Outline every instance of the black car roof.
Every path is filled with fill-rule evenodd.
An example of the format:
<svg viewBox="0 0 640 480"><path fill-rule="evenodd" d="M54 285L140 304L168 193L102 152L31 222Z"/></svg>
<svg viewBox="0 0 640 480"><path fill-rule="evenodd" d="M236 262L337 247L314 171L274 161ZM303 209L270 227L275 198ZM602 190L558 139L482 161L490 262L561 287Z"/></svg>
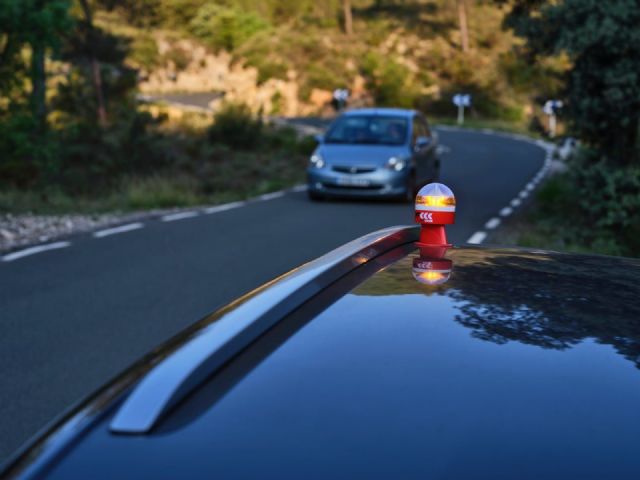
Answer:
<svg viewBox="0 0 640 480"><path fill-rule="evenodd" d="M409 243L363 259L362 265L343 275L289 313L176 406L147 435L115 435L109 428L120 406L114 405L100 414L79 442L56 462L47 462L45 471L53 478L88 477L189 478L193 477L378 478L611 478L628 476L640 467L640 459L635 453L635 440L640 424L637 408L640 396L640 264L637 260L504 249L463 248L450 250L446 256L453 262L453 273L444 285L424 285L413 278L414 261L420 255Z"/></svg>

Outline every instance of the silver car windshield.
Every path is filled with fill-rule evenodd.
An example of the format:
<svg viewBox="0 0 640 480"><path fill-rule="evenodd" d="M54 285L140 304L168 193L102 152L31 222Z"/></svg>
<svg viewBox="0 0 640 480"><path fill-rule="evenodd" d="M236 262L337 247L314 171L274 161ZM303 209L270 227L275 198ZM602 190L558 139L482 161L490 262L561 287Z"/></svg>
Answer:
<svg viewBox="0 0 640 480"><path fill-rule="evenodd" d="M405 143L407 139L408 129L408 123L407 119L399 116L357 115L359 116L344 116L336 120L325 137L325 143L332 144L368 144L401 145Z"/></svg>

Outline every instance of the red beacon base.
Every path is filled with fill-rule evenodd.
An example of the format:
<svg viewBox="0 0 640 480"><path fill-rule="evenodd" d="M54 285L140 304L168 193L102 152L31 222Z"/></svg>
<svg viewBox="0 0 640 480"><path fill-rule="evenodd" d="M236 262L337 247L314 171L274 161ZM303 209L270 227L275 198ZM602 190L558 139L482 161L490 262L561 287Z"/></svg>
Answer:
<svg viewBox="0 0 640 480"><path fill-rule="evenodd" d="M447 242L445 229L443 225L431 226L427 226L423 225L421 229L419 241L415 243L420 250L421 257L443 258L447 251L452 245Z"/></svg>
<svg viewBox="0 0 640 480"><path fill-rule="evenodd" d="M421 225L420 237L416 245L420 248L422 256L434 258L442 258L446 252L452 245L447 241L445 225L455 223L455 198L452 191L445 185L438 183L431 183L421 188L416 198L415 209L415 221Z"/></svg>

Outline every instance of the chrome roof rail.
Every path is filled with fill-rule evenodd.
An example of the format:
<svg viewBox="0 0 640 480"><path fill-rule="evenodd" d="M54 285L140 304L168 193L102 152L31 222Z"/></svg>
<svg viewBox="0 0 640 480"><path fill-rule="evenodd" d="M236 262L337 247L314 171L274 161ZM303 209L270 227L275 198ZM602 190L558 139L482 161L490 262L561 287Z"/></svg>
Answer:
<svg viewBox="0 0 640 480"><path fill-rule="evenodd" d="M294 270L268 284L266 288L221 316L216 321L205 327L180 348L164 359L141 380L117 412L110 425L111 433L142 434L149 432L164 414L229 360L284 317L330 284L357 267L394 248L418 240L419 226L387 228L364 236Z"/></svg>

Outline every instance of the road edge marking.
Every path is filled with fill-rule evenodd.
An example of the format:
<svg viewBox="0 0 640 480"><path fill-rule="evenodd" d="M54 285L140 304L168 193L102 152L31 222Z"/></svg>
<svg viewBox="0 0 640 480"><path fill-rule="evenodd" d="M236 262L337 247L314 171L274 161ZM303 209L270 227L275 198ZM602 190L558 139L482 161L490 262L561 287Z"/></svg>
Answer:
<svg viewBox="0 0 640 480"><path fill-rule="evenodd" d="M498 227L501 223L501 219L497 217L494 217L487 221L485 225L485 229L490 230L492 230Z"/></svg>
<svg viewBox="0 0 640 480"><path fill-rule="evenodd" d="M208 215L230 210L235 208L239 208L246 205L246 201L235 201L237 202L232 202L225 204L217 205L210 207L205 208L202 212L203 214Z"/></svg>
<svg viewBox="0 0 640 480"><path fill-rule="evenodd" d="M200 211L190 210L192 211L187 211L170 214L164 215L159 219L163 222L170 222L190 218L196 217L200 215Z"/></svg>
<svg viewBox="0 0 640 480"><path fill-rule="evenodd" d="M143 223L137 222L132 223L105 229L96 231L92 234L94 238L102 238L113 235L123 233L140 229L144 227Z"/></svg>
<svg viewBox="0 0 640 480"><path fill-rule="evenodd" d="M487 235L487 233L483 231L477 231L470 237L469 238L466 243L471 244L480 244L486 239Z"/></svg>
<svg viewBox="0 0 640 480"><path fill-rule="evenodd" d="M502 222L499 217L507 217L511 215L515 209L522 205L524 199L528 198L531 193L533 193L547 174L550 169L554 147L552 143L539 139L531 138L521 134L501 132L486 128L479 129L460 128L462 127L443 125L435 125L434 128L446 131L475 132L475 133L498 136L512 139L518 141L523 141L536 146L544 150L545 155L542 167L529 180L518 194L505 206L499 210L498 217L492 217L485 223L484 228L487 230L495 230ZM481 244L486 240L488 233L483 230L479 230L469 237L466 243L471 244Z"/></svg>
<svg viewBox="0 0 640 480"><path fill-rule="evenodd" d="M67 241L62 241L51 243L38 245L34 246L24 249L12 252L1 257L3 262L8 262L12 261L42 252L64 248L68 247L72 244Z"/></svg>

